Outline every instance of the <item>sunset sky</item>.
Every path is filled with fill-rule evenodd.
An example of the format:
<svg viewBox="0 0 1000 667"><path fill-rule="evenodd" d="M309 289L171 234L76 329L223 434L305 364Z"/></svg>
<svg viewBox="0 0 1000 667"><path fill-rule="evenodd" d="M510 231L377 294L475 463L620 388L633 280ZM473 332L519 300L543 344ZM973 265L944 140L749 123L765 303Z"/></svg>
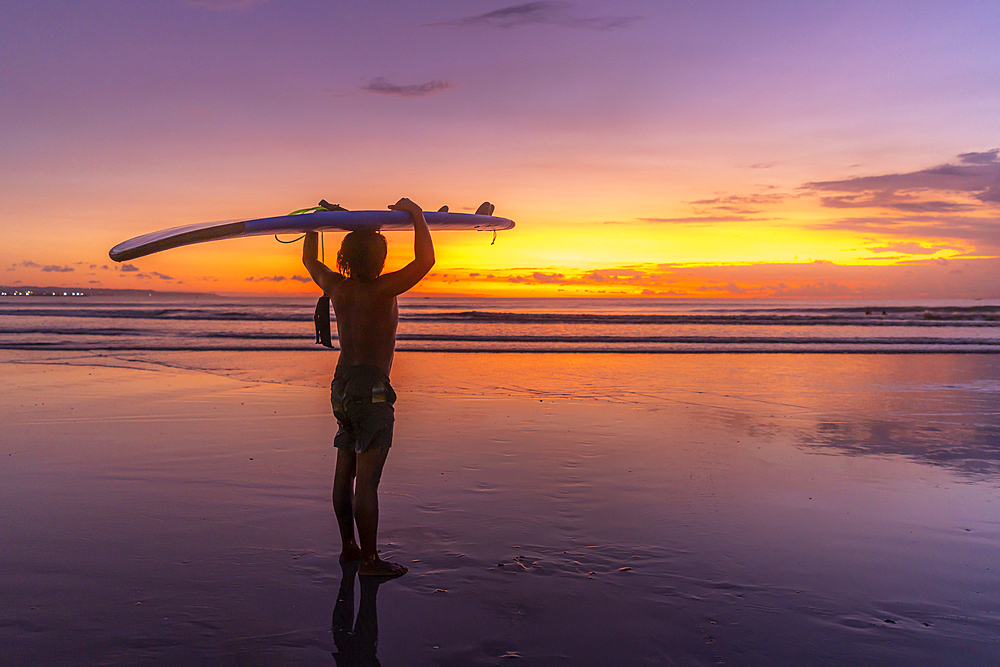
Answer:
<svg viewBox="0 0 1000 667"><path fill-rule="evenodd" d="M0 147L1 283L226 292L313 292L295 247L267 237L208 243L115 264L106 253L129 237L186 223L281 215L326 199L352 209L380 209L406 195L430 210L470 211L486 199L518 227L497 237L469 231L436 234L438 264L422 291L514 296L599 295L728 296L1000 297L1000 49L996 48L1000 6L996 1L678 2L623 0L614 3L537 1L340 2L311 0L0 1ZM411 235L391 232L389 270L404 264L411 249ZM327 234L328 251L340 240Z"/></svg>

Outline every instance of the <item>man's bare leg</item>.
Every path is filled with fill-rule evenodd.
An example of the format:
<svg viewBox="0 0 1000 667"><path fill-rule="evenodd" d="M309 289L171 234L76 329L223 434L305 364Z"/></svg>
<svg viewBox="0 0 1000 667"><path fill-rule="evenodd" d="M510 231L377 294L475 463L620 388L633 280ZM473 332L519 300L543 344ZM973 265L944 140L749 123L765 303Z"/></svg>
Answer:
<svg viewBox="0 0 1000 667"><path fill-rule="evenodd" d="M379 515L377 491L385 461L389 451L388 447L381 449L371 449L356 456L356 472L354 502L354 517L357 524L361 551L361 564L359 570L359 575L392 577L404 575L408 571L405 566L381 560L377 552L377 532Z"/></svg>
<svg viewBox="0 0 1000 667"><path fill-rule="evenodd" d="M361 556L361 549L355 538L354 527L354 482L357 465L357 455L352 451L338 448L336 468L333 489L332 500L342 539L342 552L339 560L343 562L359 560Z"/></svg>

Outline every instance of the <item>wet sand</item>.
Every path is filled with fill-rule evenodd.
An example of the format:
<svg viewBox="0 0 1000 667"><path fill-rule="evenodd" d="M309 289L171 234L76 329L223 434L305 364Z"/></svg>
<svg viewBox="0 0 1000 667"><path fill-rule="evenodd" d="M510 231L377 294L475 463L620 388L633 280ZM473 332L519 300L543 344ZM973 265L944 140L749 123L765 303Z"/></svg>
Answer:
<svg viewBox="0 0 1000 667"><path fill-rule="evenodd" d="M392 376L398 392L396 439L382 483L382 556L409 565L409 575L377 587L344 580L329 495L334 459L326 358L312 352L233 355L186 353L98 355L7 352L0 359L6 384L0 443L0 664L366 664L375 650L382 665L988 664L1000 650L1000 576L995 562L1000 539L1000 359L989 355L579 355L399 354Z"/></svg>

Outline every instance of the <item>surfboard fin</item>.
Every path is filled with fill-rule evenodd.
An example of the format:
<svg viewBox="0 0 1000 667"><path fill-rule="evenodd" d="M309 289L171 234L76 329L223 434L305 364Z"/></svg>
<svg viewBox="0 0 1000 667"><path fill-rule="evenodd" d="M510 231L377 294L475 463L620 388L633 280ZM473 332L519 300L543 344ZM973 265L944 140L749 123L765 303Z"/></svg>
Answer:
<svg viewBox="0 0 1000 667"><path fill-rule="evenodd" d="M338 204L332 204L328 203L324 198L319 202L318 206L327 211L347 211L347 209L342 207Z"/></svg>
<svg viewBox="0 0 1000 667"><path fill-rule="evenodd" d="M450 211L448 205L445 205L438 209L438 212L442 213L446 213Z"/></svg>
<svg viewBox="0 0 1000 667"><path fill-rule="evenodd" d="M332 349L333 348L331 334L330 307L330 298L324 295L319 300L316 307L314 315L314 320L316 332L316 343Z"/></svg>
<svg viewBox="0 0 1000 667"><path fill-rule="evenodd" d="M476 211L476 215L483 215L492 216L495 209L494 205L487 201L482 203Z"/></svg>

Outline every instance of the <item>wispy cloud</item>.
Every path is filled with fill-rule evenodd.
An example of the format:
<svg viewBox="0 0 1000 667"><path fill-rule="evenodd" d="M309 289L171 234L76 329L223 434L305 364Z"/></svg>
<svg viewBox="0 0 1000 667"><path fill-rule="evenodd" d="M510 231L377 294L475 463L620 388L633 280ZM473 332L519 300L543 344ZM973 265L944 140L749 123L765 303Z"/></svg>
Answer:
<svg viewBox="0 0 1000 667"><path fill-rule="evenodd" d="M913 213L950 213L969 210L976 208L973 204L952 201L936 200L921 200L912 195L903 195L893 192L871 192L858 195L853 194L827 197L821 197L821 203L824 207L833 208L878 208Z"/></svg>
<svg viewBox="0 0 1000 667"><path fill-rule="evenodd" d="M779 204L789 197L785 194L776 192L768 193L736 194L721 194L714 197L695 200L687 202L693 207L692 215L664 217L654 216L637 218L641 222L652 223L694 225L741 222L762 222L773 220L773 216L768 218L756 217L765 209Z"/></svg>
<svg viewBox="0 0 1000 667"><path fill-rule="evenodd" d="M589 17L578 15L572 3L547 0L542 0L509 6L484 13L426 25L433 26L485 27L505 29L528 25L553 25L563 27L606 31L630 27L640 19L634 16L607 16Z"/></svg>
<svg viewBox="0 0 1000 667"><path fill-rule="evenodd" d="M906 202L915 192L930 192L963 194L985 203L1000 203L1000 148L987 151L959 154L957 164L945 164L914 172L858 177L841 180L811 182L804 185L804 189L818 193L826 192L845 193L869 193L875 206L881 206L880 202L886 202L889 206L900 201ZM829 205L836 207L839 199L833 196Z"/></svg>
<svg viewBox="0 0 1000 667"><path fill-rule="evenodd" d="M754 218L743 215L693 215L695 216L677 217L642 217L638 218L639 221L651 223L684 224L710 224L724 222L750 222L761 221L764 219L758 218Z"/></svg>
<svg viewBox="0 0 1000 667"><path fill-rule="evenodd" d="M139 272L140 270L139 268L133 265L129 264L122 264L120 268L120 272Z"/></svg>
<svg viewBox="0 0 1000 667"><path fill-rule="evenodd" d="M875 253L894 253L908 255L931 255L944 250L962 250L954 246L941 244L928 246L924 246L918 242L910 241L908 242L891 242L887 244L868 248L869 251Z"/></svg>
<svg viewBox="0 0 1000 667"><path fill-rule="evenodd" d="M718 207L732 207L734 206L742 208L750 205L773 204L780 202L785 198L784 195L776 193L765 193L761 194L739 195L729 195L706 199L694 200L688 203L695 205L706 205Z"/></svg>
<svg viewBox="0 0 1000 667"><path fill-rule="evenodd" d="M810 225L813 229L854 231L873 234L910 237L915 240L942 239L967 241L975 244L980 255L1000 251L1000 167L1000 148L959 154L955 162L911 172L856 177L842 180L809 182L802 186L802 191L819 197L820 204L825 208L847 210L854 209L865 210L867 215L820 221ZM919 254L920 244L883 243L879 246L910 254ZM932 245L928 247L957 249L947 245Z"/></svg>
<svg viewBox="0 0 1000 667"><path fill-rule="evenodd" d="M199 6L215 10L238 10L245 9L268 2L270 0L183 0L184 4Z"/></svg>
<svg viewBox="0 0 1000 667"><path fill-rule="evenodd" d="M275 276L247 277L245 280L251 282L282 282L289 279L284 276L277 275Z"/></svg>
<svg viewBox="0 0 1000 667"><path fill-rule="evenodd" d="M585 272L578 279L584 282L605 283L634 283L650 276L648 273L634 268L613 268L611 269L597 269Z"/></svg>
<svg viewBox="0 0 1000 667"><path fill-rule="evenodd" d="M542 284L560 284L566 282L566 276L562 273L549 273L538 271L526 276L510 276L506 279L510 282L528 282Z"/></svg>
<svg viewBox="0 0 1000 667"><path fill-rule="evenodd" d="M452 87L448 82L440 80L434 80L418 84L406 84L404 85L391 83L382 77L374 78L369 84L362 87L362 89L371 93L409 97L419 97L444 91Z"/></svg>
<svg viewBox="0 0 1000 667"><path fill-rule="evenodd" d="M40 268L44 272L52 272L63 273L75 271L74 267L65 266L51 265L47 265Z"/></svg>
<svg viewBox="0 0 1000 667"><path fill-rule="evenodd" d="M862 233L921 238L958 239L973 242L987 250L1000 251L1000 220L993 217L913 215L913 216L890 217L868 216L822 221L811 226L815 229L864 232Z"/></svg>

